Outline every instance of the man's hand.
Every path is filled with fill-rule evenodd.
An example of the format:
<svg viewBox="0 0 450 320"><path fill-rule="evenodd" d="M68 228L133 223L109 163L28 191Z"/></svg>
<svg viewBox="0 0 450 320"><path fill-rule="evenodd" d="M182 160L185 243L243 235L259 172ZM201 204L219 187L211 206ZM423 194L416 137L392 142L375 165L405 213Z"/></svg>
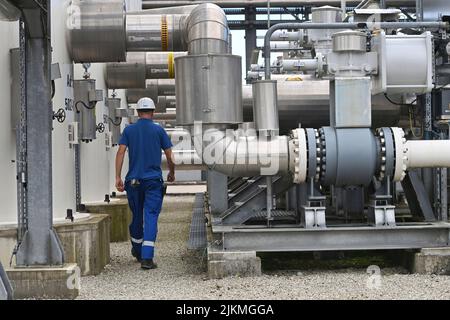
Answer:
<svg viewBox="0 0 450 320"><path fill-rule="evenodd" d="M170 182L174 182L175 180L175 164L173 160L173 154L171 148L164 150L169 168L169 173L167 177L167 181Z"/></svg>
<svg viewBox="0 0 450 320"><path fill-rule="evenodd" d="M167 181L170 182L174 182L175 180L175 176L174 172L169 172L167 177Z"/></svg>
<svg viewBox="0 0 450 320"><path fill-rule="evenodd" d="M124 190L124 184L122 179L120 178L122 177L116 177L116 188L119 192L123 192Z"/></svg>
<svg viewBox="0 0 450 320"><path fill-rule="evenodd" d="M124 190L124 184L121 178L121 174L123 163L124 158L127 147L124 145L120 145L117 152L116 157L115 165L116 173L116 185L115 183L116 188L119 192L123 192Z"/></svg>

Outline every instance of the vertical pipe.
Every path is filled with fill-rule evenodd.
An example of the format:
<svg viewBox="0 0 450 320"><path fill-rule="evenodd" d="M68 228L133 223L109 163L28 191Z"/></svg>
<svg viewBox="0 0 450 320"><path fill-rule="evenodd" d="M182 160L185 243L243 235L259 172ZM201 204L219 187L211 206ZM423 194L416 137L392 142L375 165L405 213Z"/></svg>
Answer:
<svg viewBox="0 0 450 320"><path fill-rule="evenodd" d="M272 181L272 177L271 176L267 176L266 179L266 192L267 198L266 196L267 210L267 225L269 228L272 219L273 199Z"/></svg>
<svg viewBox="0 0 450 320"><path fill-rule="evenodd" d="M440 216L442 221L447 221L448 219L448 183L447 179L448 173L448 169L446 168L440 168L439 171L439 176L440 200L440 206L441 204L440 212ZM445 140L447 137L445 132L441 132L441 140Z"/></svg>
<svg viewBox="0 0 450 320"><path fill-rule="evenodd" d="M425 94L424 123L424 140L432 140L432 110L431 93ZM431 200L435 197L433 195L434 193L434 188L433 169L429 168L423 168L422 171L422 176L425 188Z"/></svg>
<svg viewBox="0 0 450 320"><path fill-rule="evenodd" d="M75 146L74 144L75 168L75 182L76 202L76 210L79 212L84 210L81 206L82 202L81 201L81 159L80 148L81 148L80 144L76 144Z"/></svg>
<svg viewBox="0 0 450 320"><path fill-rule="evenodd" d="M250 24L246 26L245 33L245 37L246 59L246 75L247 75L251 65L251 60L253 52L257 45L257 31L254 25ZM256 9L253 7L249 7L245 9L245 20L248 21L255 21L256 19Z"/></svg>
<svg viewBox="0 0 450 320"><path fill-rule="evenodd" d="M341 0L341 4L342 16L342 21L344 21L346 17L346 0Z"/></svg>
<svg viewBox="0 0 450 320"><path fill-rule="evenodd" d="M416 0L416 21L418 22L423 21L423 1L421 0Z"/></svg>

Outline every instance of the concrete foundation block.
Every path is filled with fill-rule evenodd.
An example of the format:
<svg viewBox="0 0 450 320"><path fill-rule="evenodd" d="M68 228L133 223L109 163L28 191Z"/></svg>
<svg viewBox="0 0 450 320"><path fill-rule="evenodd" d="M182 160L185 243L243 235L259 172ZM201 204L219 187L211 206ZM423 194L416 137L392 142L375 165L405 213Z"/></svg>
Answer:
<svg viewBox="0 0 450 320"><path fill-rule="evenodd" d="M63 245L65 256L65 261L69 263L76 263L80 269L82 276L89 275L97 275L101 273L104 268L110 261L110 217L107 215L96 214L85 221L71 224L64 224L55 227Z"/></svg>
<svg viewBox="0 0 450 320"><path fill-rule="evenodd" d="M39 298L44 298L53 299L57 298L62 299L73 299L77 297L79 293L80 274L79 270L75 264L65 264L64 266L58 267L22 268L14 268L6 269L9 278L14 291L14 299Z"/></svg>
<svg viewBox="0 0 450 320"><path fill-rule="evenodd" d="M412 270L414 273L425 274L450 275L450 248L425 248L427 249L422 249L419 253L415 253L414 258L412 264Z"/></svg>
<svg viewBox="0 0 450 320"><path fill-rule="evenodd" d="M61 222L54 225L55 230L59 236L64 249L66 263L76 263L80 269L82 276L99 274L110 261L110 219L109 215L96 214L84 219L76 220L73 222ZM17 226L12 225L0 227L0 260L6 268L9 264L10 258L17 240Z"/></svg>
<svg viewBox="0 0 450 320"><path fill-rule="evenodd" d="M113 202L109 203L87 204L86 207L87 211L92 214L107 214L110 218L110 242L123 242L129 240L129 226L131 222L132 218L132 214L129 208L128 203L126 199L120 199L118 200L113 200Z"/></svg>
<svg viewBox="0 0 450 320"><path fill-rule="evenodd" d="M256 256L256 252L252 251L246 252L233 252L219 251L208 249L208 274L211 279L219 279L231 276L261 276L261 262L260 258Z"/></svg>

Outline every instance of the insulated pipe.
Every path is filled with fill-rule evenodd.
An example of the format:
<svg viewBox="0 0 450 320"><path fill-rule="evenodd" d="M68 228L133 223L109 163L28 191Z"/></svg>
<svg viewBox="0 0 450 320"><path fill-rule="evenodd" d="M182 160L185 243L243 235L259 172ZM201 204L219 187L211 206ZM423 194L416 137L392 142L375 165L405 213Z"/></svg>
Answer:
<svg viewBox="0 0 450 320"><path fill-rule="evenodd" d="M271 41L303 41L304 35L304 34L303 30L296 31L278 30L273 33L271 37Z"/></svg>
<svg viewBox="0 0 450 320"><path fill-rule="evenodd" d="M209 169L220 172L230 177L268 176L288 174L289 170L289 161L288 136L276 136L263 139L253 135L244 136L238 132L230 130L211 129L196 131L197 130L194 126L194 146L198 155L202 158L203 162Z"/></svg>
<svg viewBox="0 0 450 320"><path fill-rule="evenodd" d="M229 53L229 30L226 16L223 10L215 4L207 3L198 6L190 14L186 21L187 41L189 54L212 54Z"/></svg>
<svg viewBox="0 0 450 320"><path fill-rule="evenodd" d="M126 18L124 0L96 1L92 1L72 0L71 5L68 9L69 15L67 21L67 39L68 51L75 63L94 62L121 61L125 61L126 45L125 22Z"/></svg>
<svg viewBox="0 0 450 320"><path fill-rule="evenodd" d="M140 12L126 13L126 23L125 27L126 33L126 51L140 51L186 51L186 46L184 39L185 28L184 23L188 15L179 15L151 14Z"/></svg>
<svg viewBox="0 0 450 320"><path fill-rule="evenodd" d="M271 36L275 31L285 29L301 29L305 30L312 29L367 29L372 25L367 23L331 23L327 24L321 23L280 23L269 28L265 35L263 52L265 61L265 79L269 80L271 75L270 68ZM376 23L376 27L382 29L418 28L437 29L445 29L449 27L448 22L380 22Z"/></svg>
<svg viewBox="0 0 450 320"><path fill-rule="evenodd" d="M161 14L154 11L142 11L126 13L123 0L102 1L98 0L91 1L73 0L69 11L68 24L68 48L74 62L112 62L125 61L127 51L185 51L189 49L190 54L215 53L230 53L230 34L225 13L220 7L209 3L199 5L192 9L188 9L189 14Z"/></svg>
<svg viewBox="0 0 450 320"><path fill-rule="evenodd" d="M140 88L136 89L127 89L126 91L127 103L132 104L137 103L140 98L144 97L148 97L152 99L156 104L159 96L175 96L175 83L174 79L151 79L146 81L146 88L144 89Z"/></svg>
<svg viewBox="0 0 450 320"><path fill-rule="evenodd" d="M405 143L405 148L407 159L407 168L450 168L450 140L410 140Z"/></svg>
<svg viewBox="0 0 450 320"><path fill-rule="evenodd" d="M199 5L184 5L186 6L168 7L163 7L151 9L144 10L140 11L143 13L154 14L186 14L186 15L191 13L193 9L194 9Z"/></svg>
<svg viewBox="0 0 450 320"><path fill-rule="evenodd" d="M284 59L280 61L280 66L278 67L281 67L283 71L312 71L317 70L318 66L318 60L316 59Z"/></svg>
<svg viewBox="0 0 450 320"><path fill-rule="evenodd" d="M206 170L208 168L202 162L202 161L195 150L173 150L173 160L176 166L177 170L190 171L202 170ZM162 170L169 170L165 155L162 155L161 164Z"/></svg>
<svg viewBox="0 0 450 320"><path fill-rule="evenodd" d="M174 58L181 56L185 56L187 52L127 52L126 62L118 63L108 63L106 67L106 83L109 89L146 88L146 79L174 79L175 73Z"/></svg>
<svg viewBox="0 0 450 320"><path fill-rule="evenodd" d="M291 42L274 41L270 43L271 47L271 50L275 51L280 50L278 51L293 50L300 50L302 47L295 43Z"/></svg>
<svg viewBox="0 0 450 320"><path fill-rule="evenodd" d="M212 2L217 4L224 8L239 8L243 6L267 7L267 0L202 0L143 0L143 9L166 7L196 4L207 2ZM340 5L341 0L298 0L294 1L290 0L270 0L271 7L289 7L295 5L296 7L316 5ZM385 2L391 6L415 6L416 2L415 0L389 0ZM357 6L362 0L347 0L347 6Z"/></svg>

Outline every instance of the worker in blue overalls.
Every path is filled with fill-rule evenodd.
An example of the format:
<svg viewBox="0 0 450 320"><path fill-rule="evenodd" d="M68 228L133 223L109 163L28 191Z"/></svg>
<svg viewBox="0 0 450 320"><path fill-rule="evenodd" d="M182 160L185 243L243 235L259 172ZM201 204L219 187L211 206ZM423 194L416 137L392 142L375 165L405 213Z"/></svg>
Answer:
<svg viewBox="0 0 450 320"><path fill-rule="evenodd" d="M169 170L167 181L171 182L175 181L175 167L172 157L172 143L166 131L152 120L155 108L153 100L149 98L141 98L137 104L137 109L139 120L134 124L127 126L122 133L116 157L116 187L119 192L126 191L130 208L133 214L133 218L130 227L130 232L132 248L131 253L141 264L142 269L155 269L156 265L153 260L155 243L157 235L157 228L158 218L161 210L164 193L164 182L162 178L161 163L161 155L163 150L167 159ZM121 178L121 174L124 158L127 148L129 153L129 170L124 183Z"/></svg>

